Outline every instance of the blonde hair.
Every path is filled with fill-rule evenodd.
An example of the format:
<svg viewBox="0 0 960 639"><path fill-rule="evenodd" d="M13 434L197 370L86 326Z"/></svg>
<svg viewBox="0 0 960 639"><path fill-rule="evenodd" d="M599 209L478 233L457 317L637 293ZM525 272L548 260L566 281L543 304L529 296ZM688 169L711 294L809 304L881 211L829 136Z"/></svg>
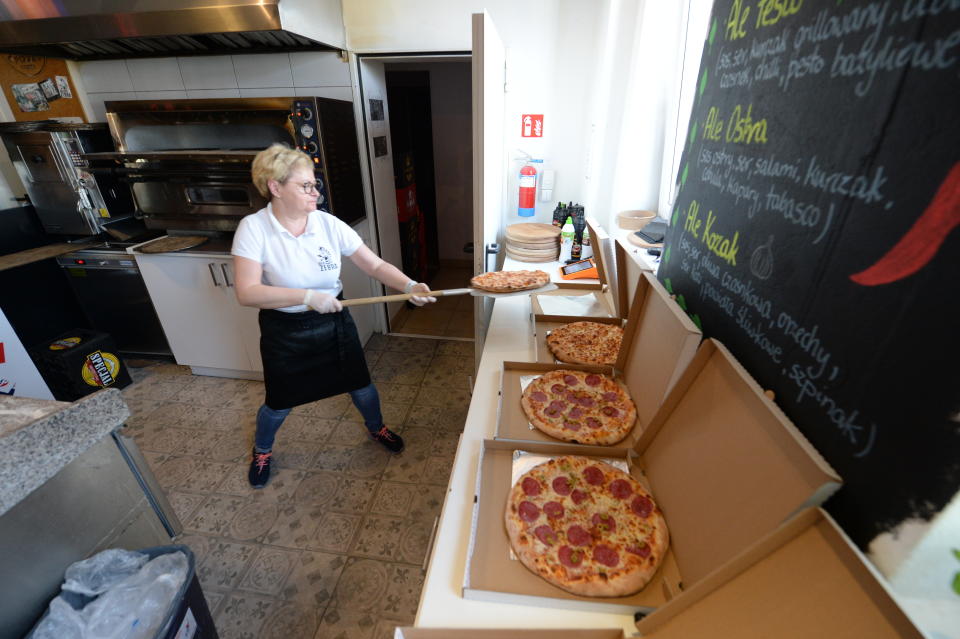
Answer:
<svg viewBox="0 0 960 639"><path fill-rule="evenodd" d="M290 148L282 143L274 143L256 155L253 161L251 170L253 183L262 196L270 198L268 183L271 179L283 183L288 179L290 174L296 167L300 166L312 171L312 162L308 155L299 150Z"/></svg>

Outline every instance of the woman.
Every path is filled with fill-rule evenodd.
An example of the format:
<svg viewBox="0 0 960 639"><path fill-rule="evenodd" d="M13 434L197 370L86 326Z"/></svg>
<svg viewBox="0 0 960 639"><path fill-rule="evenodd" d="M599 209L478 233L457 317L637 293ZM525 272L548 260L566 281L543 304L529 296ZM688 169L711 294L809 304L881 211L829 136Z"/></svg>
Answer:
<svg viewBox="0 0 960 639"><path fill-rule="evenodd" d="M259 318L266 398L257 413L255 439L248 479L253 487L262 488L269 480L271 453L276 433L292 407L347 392L364 419L370 437L395 454L403 451L403 440L383 424L378 393L371 381L354 321L339 301L342 288L339 278L342 255L350 258L363 272L396 290L425 294L411 299L416 306L435 301L426 284L415 282L373 253L350 226L328 213L316 209L318 196L312 162L306 154L277 143L256 155L251 169L254 186L270 201L266 208L244 218L236 231L233 244L236 295L240 304L260 308Z"/></svg>

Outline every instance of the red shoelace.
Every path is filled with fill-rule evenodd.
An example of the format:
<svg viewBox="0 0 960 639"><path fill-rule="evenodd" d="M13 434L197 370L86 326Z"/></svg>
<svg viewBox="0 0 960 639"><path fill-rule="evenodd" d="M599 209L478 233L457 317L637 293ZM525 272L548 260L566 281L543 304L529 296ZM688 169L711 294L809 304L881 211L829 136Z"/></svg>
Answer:
<svg viewBox="0 0 960 639"><path fill-rule="evenodd" d="M262 472L264 468L269 462L272 455L272 451L267 453L256 453L254 456L254 463L256 464L258 472Z"/></svg>
<svg viewBox="0 0 960 639"><path fill-rule="evenodd" d="M385 439L391 441L395 439L392 433L388 430L386 426L383 426L374 436L379 439Z"/></svg>

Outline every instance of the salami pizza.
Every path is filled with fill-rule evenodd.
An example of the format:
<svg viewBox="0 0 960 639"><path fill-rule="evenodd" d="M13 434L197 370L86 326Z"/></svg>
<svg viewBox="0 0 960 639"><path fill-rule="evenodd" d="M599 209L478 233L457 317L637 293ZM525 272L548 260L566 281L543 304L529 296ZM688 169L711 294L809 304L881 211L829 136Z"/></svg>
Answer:
<svg viewBox="0 0 960 639"><path fill-rule="evenodd" d="M550 275L540 270L521 270L519 271L509 271L489 272L473 277L470 282L471 287L493 292L505 293L538 288L544 286L550 282Z"/></svg>
<svg viewBox="0 0 960 639"><path fill-rule="evenodd" d="M504 515L505 525L512 549L524 566L557 587L578 595L597 597L627 596L641 590L655 574L668 548L669 534L663 515L650 494L635 478L609 464L580 456L562 456L538 465L521 476L509 492Z"/></svg>
<svg viewBox="0 0 960 639"><path fill-rule="evenodd" d="M635 406L626 390L614 379L605 375L572 370L554 370L546 373L531 381L522 393L521 406L530 423L541 432L560 440L584 444L610 445L622 441L633 428L637 414Z"/></svg>
<svg viewBox="0 0 960 639"><path fill-rule="evenodd" d="M618 325L586 321L570 322L553 330L546 336L547 346L559 361L570 363L613 366L617 361L623 336L623 329Z"/></svg>

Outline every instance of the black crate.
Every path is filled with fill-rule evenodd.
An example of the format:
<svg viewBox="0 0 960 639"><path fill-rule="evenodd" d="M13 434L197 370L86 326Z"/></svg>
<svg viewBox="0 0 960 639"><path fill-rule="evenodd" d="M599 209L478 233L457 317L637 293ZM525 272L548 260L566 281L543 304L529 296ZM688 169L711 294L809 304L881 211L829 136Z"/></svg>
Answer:
<svg viewBox="0 0 960 639"><path fill-rule="evenodd" d="M51 392L57 400L72 401L107 387L124 388L130 384L131 380L125 364L120 357L114 340L108 334L85 329L75 329L62 334L55 339L31 350L30 354Z"/></svg>

